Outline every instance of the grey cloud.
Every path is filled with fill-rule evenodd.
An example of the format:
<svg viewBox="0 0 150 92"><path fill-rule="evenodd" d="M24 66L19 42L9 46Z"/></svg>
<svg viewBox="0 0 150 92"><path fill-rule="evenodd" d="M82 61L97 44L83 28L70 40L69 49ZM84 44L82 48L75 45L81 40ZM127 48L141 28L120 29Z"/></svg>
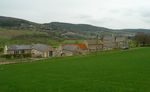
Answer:
<svg viewBox="0 0 150 92"><path fill-rule="evenodd" d="M150 18L150 1L148 0L0 0L0 15L16 17L30 20L34 22L45 23L43 22L59 21L75 23L81 23L92 24L94 25L107 27L114 28L140 28L138 27L146 28L150 28L149 24Z"/></svg>

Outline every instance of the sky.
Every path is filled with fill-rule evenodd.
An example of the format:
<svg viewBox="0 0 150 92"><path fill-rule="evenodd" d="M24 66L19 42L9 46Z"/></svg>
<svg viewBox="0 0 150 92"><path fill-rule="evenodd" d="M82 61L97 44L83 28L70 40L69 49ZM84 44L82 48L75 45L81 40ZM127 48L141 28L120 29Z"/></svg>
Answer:
<svg viewBox="0 0 150 92"><path fill-rule="evenodd" d="M63 22L79 24L92 24L92 25L104 27L116 29L129 28L146 28L150 29L150 0L0 0L0 16L4 16L13 17L24 19L35 22L40 23L59 22Z"/></svg>

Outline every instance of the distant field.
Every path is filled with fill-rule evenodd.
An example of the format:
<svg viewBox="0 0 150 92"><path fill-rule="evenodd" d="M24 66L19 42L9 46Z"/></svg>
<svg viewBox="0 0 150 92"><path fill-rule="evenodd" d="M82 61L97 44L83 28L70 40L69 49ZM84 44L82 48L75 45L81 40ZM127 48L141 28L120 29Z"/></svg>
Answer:
<svg viewBox="0 0 150 92"><path fill-rule="evenodd" d="M57 46L58 44L58 43L55 39L55 41L51 39L51 36L47 35L49 34L45 32L26 30L20 30L8 29L0 28L0 47L4 47L4 45L20 44L26 44L41 43L48 44L53 46Z"/></svg>
<svg viewBox="0 0 150 92"><path fill-rule="evenodd" d="M150 92L150 48L141 48L137 49L133 49L128 51L122 51L106 52L85 56L80 56L61 58L50 59L32 63L17 64L11 65L0 65L0 92Z"/></svg>
<svg viewBox="0 0 150 92"><path fill-rule="evenodd" d="M54 35L52 36L46 32L42 31L44 32L40 31L22 30L17 29L19 30L12 29L0 28L0 47L4 47L5 45L20 44L26 44L41 43L50 45L54 47L58 47L61 44L67 44L80 43L83 41L81 40L67 40L60 38L59 40L52 37L56 37Z"/></svg>

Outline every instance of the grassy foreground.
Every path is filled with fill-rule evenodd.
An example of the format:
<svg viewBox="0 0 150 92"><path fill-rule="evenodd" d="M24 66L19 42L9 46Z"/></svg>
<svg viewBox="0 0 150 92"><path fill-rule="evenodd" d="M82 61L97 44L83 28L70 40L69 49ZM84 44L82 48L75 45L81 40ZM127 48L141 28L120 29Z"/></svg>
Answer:
<svg viewBox="0 0 150 92"><path fill-rule="evenodd" d="M96 54L87 56L73 57L60 58L54 59L45 60L45 62L40 61L40 62L27 63L23 64L5 65L0 65L0 92L150 92L150 48L139 48L141 49L136 49L127 51L115 52L109 52Z"/></svg>

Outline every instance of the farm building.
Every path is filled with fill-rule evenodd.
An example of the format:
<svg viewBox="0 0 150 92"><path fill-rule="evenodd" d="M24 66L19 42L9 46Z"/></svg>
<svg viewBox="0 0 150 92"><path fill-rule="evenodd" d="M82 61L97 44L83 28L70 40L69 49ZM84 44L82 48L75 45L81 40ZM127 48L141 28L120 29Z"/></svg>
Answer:
<svg viewBox="0 0 150 92"><path fill-rule="evenodd" d="M104 44L103 47L104 50L110 50L116 48L115 38L112 36L104 36L102 40L103 44Z"/></svg>
<svg viewBox="0 0 150 92"><path fill-rule="evenodd" d="M116 37L115 41L116 43L116 48L128 48L129 46L128 45L128 41L126 37Z"/></svg>
<svg viewBox="0 0 150 92"><path fill-rule="evenodd" d="M64 44L66 45L62 45L61 48L61 56L69 56L76 55L85 54L89 51L88 50L85 44Z"/></svg>
<svg viewBox="0 0 150 92"><path fill-rule="evenodd" d="M128 41L126 37L118 36L112 37L114 36L105 36L102 41L104 45L104 48L105 50L116 49L127 47L128 47Z"/></svg>
<svg viewBox="0 0 150 92"><path fill-rule="evenodd" d="M94 40L86 40L85 43L87 47L90 52L101 51L103 48L103 44L101 40L97 40L93 39Z"/></svg>
<svg viewBox="0 0 150 92"><path fill-rule="evenodd" d="M4 54L31 54L32 57L41 57L45 58L48 57L52 57L53 55L53 48L50 46L43 44L34 44L32 45L16 45L6 46L5 45Z"/></svg>
<svg viewBox="0 0 150 92"><path fill-rule="evenodd" d="M117 36L113 36L107 35L106 37L106 35L100 39L96 38L98 39L86 40L85 43L87 46L89 51L92 52L98 51L107 50L115 49L128 47L128 41L126 37Z"/></svg>

